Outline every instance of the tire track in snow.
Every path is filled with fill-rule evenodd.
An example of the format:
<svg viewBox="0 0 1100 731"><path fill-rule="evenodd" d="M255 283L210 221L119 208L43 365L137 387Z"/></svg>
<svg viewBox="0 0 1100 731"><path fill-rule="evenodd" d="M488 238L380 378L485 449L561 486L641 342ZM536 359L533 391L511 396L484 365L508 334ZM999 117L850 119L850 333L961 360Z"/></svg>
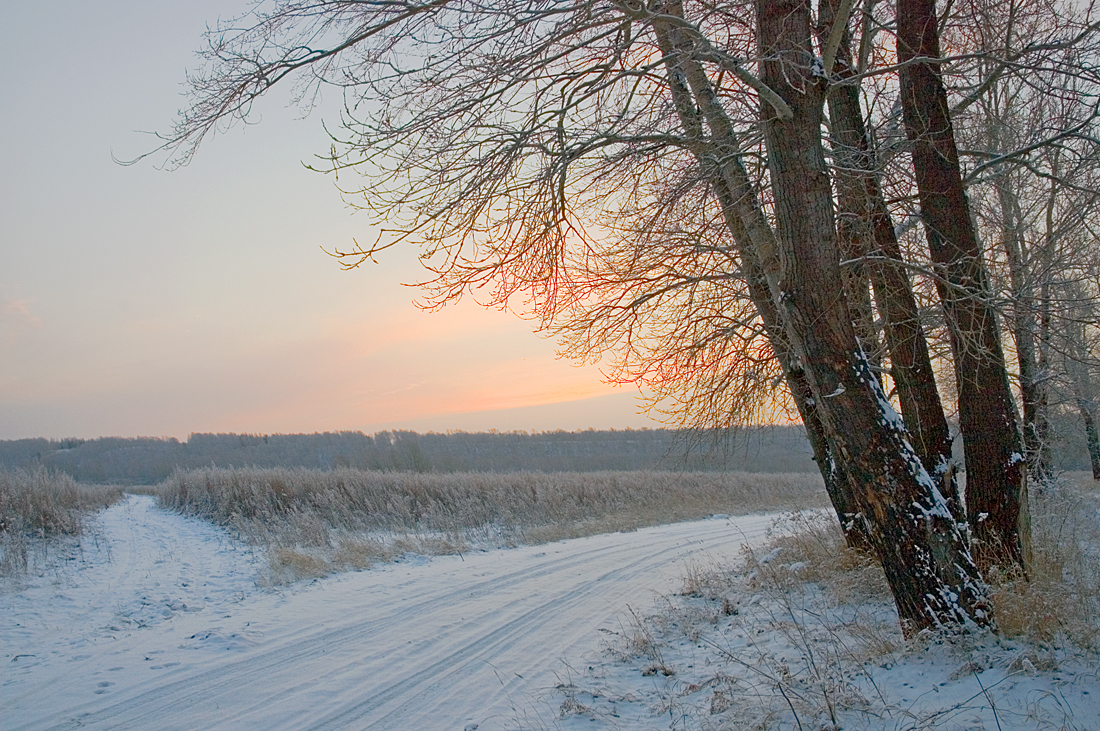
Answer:
<svg viewBox="0 0 1100 731"><path fill-rule="evenodd" d="M351 722L364 719L396 699L400 701L401 706L382 717L372 717L366 728L402 728L407 721L412 706L423 706L424 686L437 686L448 677L464 670L471 664L478 663L486 653L498 654L511 649L522 639L531 636L547 624L547 620L568 610L569 606L601 594L601 582L616 578L629 578L666 561L669 553L683 554L683 546L674 546L648 555L622 567L606 573L594 580L534 608L496 630L476 638L433 665L396 680L384 688L375 691L371 698L309 729L315 731L347 728Z"/></svg>
<svg viewBox="0 0 1100 731"><path fill-rule="evenodd" d="M230 687L237 691L246 685L265 684L271 673L290 664L299 667L331 655L331 649L397 632L401 634L402 628L421 620L430 625L432 610L445 601L454 604L453 589L434 590L411 606L402 605L392 608L387 615L363 620L356 619L351 626L320 632L308 632L306 636L281 647L204 673L155 688L137 697L78 718L81 726L105 723L120 728L119 723L143 725L178 711L183 712L200 702L216 700ZM528 567L461 587L462 594L481 598L503 593L525 583L540 584L548 578L600 561L606 564L622 554L629 555L636 552L630 545L611 545L570 554L543 563L533 569ZM634 562L633 566L661 563L661 558L679 547L673 547ZM726 534L730 530L726 525L708 526L703 538L717 533ZM624 575L628 566L602 577ZM563 600L558 596L548 606ZM392 685L400 686L407 681L401 680Z"/></svg>
<svg viewBox="0 0 1100 731"><path fill-rule="evenodd" d="M561 658L596 647L596 629L627 603L648 602L655 589L663 589L686 557L703 552L729 552L761 531L768 521L758 516L726 522L714 520L470 556L463 560L437 559L424 566L395 566L327 581L284 598L275 608L248 601L235 608L238 619L256 616L277 627L257 648L185 667L116 694L113 701L101 697L12 729L71 728L197 728L205 725L196 709L207 709L208 723L238 728L337 729L344 728L397 729L438 727L442 712L456 720L476 716L485 728L505 721L517 702L552 685ZM350 594L368 601L351 601L336 615L314 611L333 592ZM313 612L312 622L295 624L294 615ZM293 619L262 615L285 613Z"/></svg>

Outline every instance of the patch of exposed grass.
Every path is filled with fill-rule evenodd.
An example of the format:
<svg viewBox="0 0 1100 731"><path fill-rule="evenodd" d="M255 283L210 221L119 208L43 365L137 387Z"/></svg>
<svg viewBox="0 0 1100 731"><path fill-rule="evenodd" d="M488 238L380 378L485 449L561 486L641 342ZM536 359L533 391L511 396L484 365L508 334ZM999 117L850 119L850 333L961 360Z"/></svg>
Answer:
<svg viewBox="0 0 1100 731"><path fill-rule="evenodd" d="M891 599L890 589L879 563L873 556L851 548L845 542L841 528L833 513L827 512L793 513L776 522L769 530L770 539L765 552L746 552L746 564L755 575L757 584L778 588L813 583L825 589L836 603L840 604L871 599L887 601Z"/></svg>
<svg viewBox="0 0 1100 731"><path fill-rule="evenodd" d="M827 498L817 475L791 474L628 472L574 473L470 473L426 474L339 469L331 471L285 468L214 468L178 472L156 489L160 505L234 529L253 544L268 548L272 580L281 582L315 575L321 570L296 554L302 553L327 564L327 572L362 567L409 552L436 554L460 553L475 547L536 543L706 517L716 513L740 514L823 505ZM355 543L373 548L360 551Z"/></svg>
<svg viewBox="0 0 1100 731"><path fill-rule="evenodd" d="M65 536L78 536L83 532L88 515L104 508L121 499L121 488L82 485L65 473L40 467L35 469L0 470L0 575L19 577L27 570L29 554L35 544Z"/></svg>

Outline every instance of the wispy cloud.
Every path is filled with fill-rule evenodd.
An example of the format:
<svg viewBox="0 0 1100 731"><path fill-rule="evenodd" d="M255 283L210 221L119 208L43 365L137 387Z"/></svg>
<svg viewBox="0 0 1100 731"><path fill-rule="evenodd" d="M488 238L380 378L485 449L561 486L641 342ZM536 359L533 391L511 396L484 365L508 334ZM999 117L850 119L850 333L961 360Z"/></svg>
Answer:
<svg viewBox="0 0 1100 731"><path fill-rule="evenodd" d="M42 320L32 312L29 305L29 300L23 299L8 299L0 303L0 343L7 345L11 344L26 332L42 327Z"/></svg>

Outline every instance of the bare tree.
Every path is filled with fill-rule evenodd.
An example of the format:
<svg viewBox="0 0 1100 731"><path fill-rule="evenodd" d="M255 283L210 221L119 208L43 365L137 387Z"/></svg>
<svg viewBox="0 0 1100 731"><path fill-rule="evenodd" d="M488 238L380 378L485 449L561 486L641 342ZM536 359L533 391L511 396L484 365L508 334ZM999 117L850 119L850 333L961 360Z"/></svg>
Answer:
<svg viewBox="0 0 1100 731"><path fill-rule="evenodd" d="M782 275L780 298L788 321L788 334L806 365L813 398L821 407L822 422L835 453L843 456L853 494L894 593L903 624L917 628L951 617L951 621L987 621L986 601L968 550L946 501L910 444L907 431L887 400L857 338L845 297L835 236L832 194L820 133L827 81L812 48L809 5L800 1L759 0L757 6L761 80L783 97L790 109L789 117L765 106L762 112L775 206ZM942 593L948 586L959 591L958 595Z"/></svg>
<svg viewBox="0 0 1100 731"><path fill-rule="evenodd" d="M900 0L897 57L892 56L887 5L865 4L858 41L845 39L854 2L828 3L817 42L806 0L745 3L617 2L328 2L281 0L211 34L207 71L192 78L193 102L165 143L185 163L204 136L234 117L244 117L272 84L294 78L303 103L324 83L342 88L347 105L330 156L316 167L337 174L344 193L387 225L377 242L339 254L352 267L401 242L423 247L429 302L441 305L475 289L493 303L519 303L560 334L576 356L616 358L614 376L653 385L685 414L701 409L735 418L766 418L767 409L793 405L804 421L839 516L883 561L906 629L965 623L992 624L979 575L946 491L950 468L921 320L905 271L922 269L940 285L952 333L970 470L970 514L1019 561L1026 558L1026 501L1021 500L1023 466L1011 456L1016 424L980 244L972 228L950 123L958 108L985 94L984 80L952 108L940 68L968 60L941 57L934 33L940 21L930 1ZM891 237L890 207L907 183L886 179L889 169L913 162L934 267L911 261ZM873 130L860 132L859 85L877 82L880 130L898 126L896 108L904 108L908 142L875 155ZM1022 67L1019 48L1001 55L989 77ZM821 132L827 102L834 163L828 166ZM897 416L882 379L894 382L906 421ZM874 346L881 319L885 348Z"/></svg>
<svg viewBox="0 0 1100 731"><path fill-rule="evenodd" d="M942 269L943 279L940 288L950 330L959 400L959 412L967 459L967 507L970 526L985 562L996 563L1004 556L1021 567L1030 560L1030 525L1023 451L994 309L987 302L988 283L981 245L970 214L957 151L946 90L941 79L938 21L933 0L898 0L898 56L902 106L914 164L923 221L933 261Z"/></svg>
<svg viewBox="0 0 1100 731"><path fill-rule="evenodd" d="M1096 257L1094 237L1077 235L1089 227L1097 212L1096 171L1100 143L1094 135L1100 89L1085 60L1095 53L1089 20L1075 5L1027 0L974 1L958 4L948 24L955 48L967 51L970 58L957 68L965 91L959 106L969 110L955 115L960 124L963 154L973 168L967 178L979 231L989 243L993 262L992 304L1002 309L1014 347L1021 407L1023 446L1029 470L1040 486L1052 476L1049 411L1059 383L1072 370L1069 353L1080 351L1065 344L1082 316L1083 264Z"/></svg>
<svg viewBox="0 0 1100 731"><path fill-rule="evenodd" d="M839 217L838 231L850 280L860 280L864 299L868 281L872 284L883 327L890 366L889 375L894 382L902 412L922 461L931 470L958 520L964 520L965 511L957 490L950 432L938 391L919 309L908 277L895 228L880 183L882 173L860 103L861 87L852 55L850 35L845 24L836 25L836 12L845 8L838 0L820 3L819 28L823 47L828 47L830 38L836 39L832 74L840 83L829 93L828 104ZM856 322L865 322L869 315L861 311Z"/></svg>

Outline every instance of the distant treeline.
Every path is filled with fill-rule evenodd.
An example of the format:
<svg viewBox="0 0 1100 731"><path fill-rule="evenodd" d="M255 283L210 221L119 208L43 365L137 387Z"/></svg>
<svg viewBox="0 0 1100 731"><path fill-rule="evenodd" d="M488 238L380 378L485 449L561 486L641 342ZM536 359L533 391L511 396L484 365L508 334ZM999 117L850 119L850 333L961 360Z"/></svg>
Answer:
<svg viewBox="0 0 1100 731"><path fill-rule="evenodd" d="M385 431L371 435L350 431L303 434L192 434L184 443L174 438L29 439L0 441L0 466L14 468L44 465L65 471L84 483L155 484L167 478L174 470L207 467L304 467L328 469L340 467L393 471L438 472L536 472L626 470L809 472L817 471L801 426L769 426L729 432L692 432L658 429L564 432L417 433L410 431Z"/></svg>
<svg viewBox="0 0 1100 731"><path fill-rule="evenodd" d="M651 470L694 471L817 472L801 425L698 432L669 429L588 431L419 433L411 431L385 431L370 435L355 431L302 434L193 434L184 442L171 438L28 439L0 441L0 467L17 468L44 465L59 469L85 483L156 484L177 470L210 467L302 467L328 469L340 467L390 471L439 472L573 472ZM1058 470L1090 470L1082 425L1076 413L1056 410L1052 413L1053 457Z"/></svg>

